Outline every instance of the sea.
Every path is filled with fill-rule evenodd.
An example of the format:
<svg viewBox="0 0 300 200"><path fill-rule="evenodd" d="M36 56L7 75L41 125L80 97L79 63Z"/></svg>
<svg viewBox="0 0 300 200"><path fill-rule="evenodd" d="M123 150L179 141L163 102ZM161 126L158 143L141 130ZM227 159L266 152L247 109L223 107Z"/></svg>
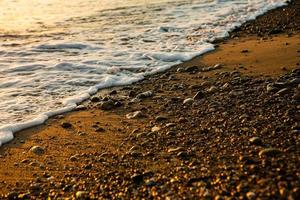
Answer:
<svg viewBox="0 0 300 200"><path fill-rule="evenodd" d="M228 32L239 26L248 20L252 20L271 9L285 5L287 0L70 0L0 0L0 146L13 139L13 134L20 130L44 123L49 117L73 110L82 102L101 89L114 86L133 84L147 76L166 70L175 65L191 59L215 48L211 41L228 36Z"/></svg>

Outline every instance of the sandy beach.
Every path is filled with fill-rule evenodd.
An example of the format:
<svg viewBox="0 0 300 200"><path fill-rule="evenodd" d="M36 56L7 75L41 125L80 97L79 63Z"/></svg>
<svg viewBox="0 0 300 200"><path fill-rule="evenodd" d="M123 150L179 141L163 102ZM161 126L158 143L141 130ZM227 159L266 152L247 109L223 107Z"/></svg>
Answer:
<svg viewBox="0 0 300 200"><path fill-rule="evenodd" d="M288 199L300 199L300 50L300 0L293 0L288 6L271 11L255 20L246 23L231 33L229 38L215 42L216 50L174 67L166 72L147 77L142 81L132 85L104 90L79 106L76 111L57 116L47 121L45 125L32 128L17 133L13 141L0 148L0 199L7 199L90 199Z"/></svg>

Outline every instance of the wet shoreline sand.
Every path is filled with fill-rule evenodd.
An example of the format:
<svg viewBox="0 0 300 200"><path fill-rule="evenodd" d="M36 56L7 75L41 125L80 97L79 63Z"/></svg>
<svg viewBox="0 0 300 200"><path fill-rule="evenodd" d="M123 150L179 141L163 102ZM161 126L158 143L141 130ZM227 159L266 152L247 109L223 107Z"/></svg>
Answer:
<svg viewBox="0 0 300 200"><path fill-rule="evenodd" d="M217 199L236 198L255 199L259 198L278 199L299 199L299 189L300 163L299 159L300 125L300 93L299 89L300 69L299 1L293 1L289 6L272 11L252 22L248 22L232 33L230 39L218 42L216 50L201 57L174 67L166 72L149 77L137 84L103 91L81 106L76 111L48 120L46 124L17 133L14 140L0 148L0 193L3 198L39 199L48 197L55 198L123 198L127 199L146 198L188 198Z"/></svg>

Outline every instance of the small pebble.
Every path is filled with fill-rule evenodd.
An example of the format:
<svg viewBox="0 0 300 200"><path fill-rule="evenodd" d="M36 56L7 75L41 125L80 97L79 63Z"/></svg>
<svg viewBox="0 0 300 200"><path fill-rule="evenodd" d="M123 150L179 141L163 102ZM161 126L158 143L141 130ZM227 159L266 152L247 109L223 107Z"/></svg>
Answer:
<svg viewBox="0 0 300 200"><path fill-rule="evenodd" d="M274 157L282 153L282 151L278 149L274 148L266 148L268 149L264 149L259 152L259 156L261 157L265 156L270 157Z"/></svg>
<svg viewBox="0 0 300 200"><path fill-rule="evenodd" d="M84 200L89 198L89 193L85 191L77 191L75 196L76 198L76 199L80 200Z"/></svg>
<svg viewBox="0 0 300 200"><path fill-rule="evenodd" d="M29 150L32 152L37 155L41 155L45 153L45 152L44 148L43 148L39 146L34 146Z"/></svg>
<svg viewBox="0 0 300 200"><path fill-rule="evenodd" d="M72 127L72 124L69 122L64 122L61 124L62 128L67 129Z"/></svg>
<svg viewBox="0 0 300 200"><path fill-rule="evenodd" d="M137 111L130 113L126 115L126 118L129 119L136 119L140 118L145 117L145 116L142 111Z"/></svg>
<svg viewBox="0 0 300 200"><path fill-rule="evenodd" d="M183 103L185 105L191 105L194 101L194 99L192 98L188 98L184 100Z"/></svg>
<svg viewBox="0 0 300 200"><path fill-rule="evenodd" d="M253 137L249 139L249 142L252 144L257 145L261 145L262 144L262 140L258 137Z"/></svg>

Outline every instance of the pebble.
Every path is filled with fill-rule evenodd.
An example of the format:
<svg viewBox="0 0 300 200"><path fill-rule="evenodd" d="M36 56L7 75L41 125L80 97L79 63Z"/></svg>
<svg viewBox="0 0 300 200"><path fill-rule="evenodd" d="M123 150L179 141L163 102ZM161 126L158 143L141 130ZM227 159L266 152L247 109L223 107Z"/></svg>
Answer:
<svg viewBox="0 0 300 200"><path fill-rule="evenodd" d="M198 67L196 66L190 66L185 68L185 72L191 72L198 71Z"/></svg>
<svg viewBox="0 0 300 200"><path fill-rule="evenodd" d="M166 134L166 135L171 136L175 136L176 134L176 132L172 131L168 131Z"/></svg>
<svg viewBox="0 0 300 200"><path fill-rule="evenodd" d="M136 150L132 150L134 151L129 151L127 154L133 157L138 157L142 156L142 153Z"/></svg>
<svg viewBox="0 0 300 200"><path fill-rule="evenodd" d="M166 152L170 153L180 151L184 149L181 147L175 147L177 148L172 148L168 149L168 151Z"/></svg>
<svg viewBox="0 0 300 200"><path fill-rule="evenodd" d="M89 193L85 191L77 191L75 197L77 198L75 199L84 200L89 198Z"/></svg>
<svg viewBox="0 0 300 200"><path fill-rule="evenodd" d="M199 91L194 95L193 99L200 99L204 97L204 92L203 91Z"/></svg>
<svg viewBox="0 0 300 200"><path fill-rule="evenodd" d="M248 200L252 200L255 199L256 196L255 193L250 191L251 192L247 192L246 195L246 196Z"/></svg>
<svg viewBox="0 0 300 200"><path fill-rule="evenodd" d="M68 159L73 162L78 161L78 156L80 155L77 154L72 156Z"/></svg>
<svg viewBox="0 0 300 200"><path fill-rule="evenodd" d="M72 124L69 122L63 122L61 125L61 127L67 129L72 127Z"/></svg>
<svg viewBox="0 0 300 200"><path fill-rule="evenodd" d="M113 91L109 92L109 95L116 95L117 93L117 91L115 90L111 90Z"/></svg>
<svg viewBox="0 0 300 200"><path fill-rule="evenodd" d="M131 176L131 180L136 184L139 184L143 182L143 175L139 174L135 174Z"/></svg>
<svg viewBox="0 0 300 200"><path fill-rule="evenodd" d="M289 92L289 89L288 88L284 88L280 90L275 94L279 95L283 95Z"/></svg>
<svg viewBox="0 0 300 200"><path fill-rule="evenodd" d="M140 132L142 133L137 133L136 136L136 138L139 138L144 136L147 135L147 132Z"/></svg>
<svg viewBox="0 0 300 200"><path fill-rule="evenodd" d="M266 89L268 92L272 92L276 90L277 88L273 86L275 85L272 84L268 84Z"/></svg>
<svg viewBox="0 0 300 200"><path fill-rule="evenodd" d="M142 111L134 111L136 112L128 113L126 116L126 118L129 119L136 119L140 118L145 117L145 116Z"/></svg>
<svg viewBox="0 0 300 200"><path fill-rule="evenodd" d="M75 110L78 111L87 110L87 107L83 105L78 105L80 106L77 106Z"/></svg>
<svg viewBox="0 0 300 200"><path fill-rule="evenodd" d="M204 87L211 86L212 84L212 83L208 81L205 81L201 83L201 86Z"/></svg>
<svg viewBox="0 0 300 200"><path fill-rule="evenodd" d="M177 153L177 157L186 158L188 157L188 153L183 151L181 151Z"/></svg>
<svg viewBox="0 0 300 200"><path fill-rule="evenodd" d="M216 88L218 87L212 86L207 90L207 92L212 93L217 92L218 89Z"/></svg>
<svg viewBox="0 0 300 200"><path fill-rule="evenodd" d="M110 100L102 102L99 104L98 105L101 110L111 110L114 106L114 102L113 101L109 99Z"/></svg>
<svg viewBox="0 0 300 200"><path fill-rule="evenodd" d="M274 157L282 153L282 151L278 149L274 148L268 148L264 149L259 152L259 156L261 157L265 156L270 157Z"/></svg>
<svg viewBox="0 0 300 200"><path fill-rule="evenodd" d="M20 162L25 164L27 163L30 163L32 161L29 159L24 159Z"/></svg>
<svg viewBox="0 0 300 200"><path fill-rule="evenodd" d="M183 72L184 70L184 69L180 67L175 71L179 72Z"/></svg>
<svg viewBox="0 0 300 200"><path fill-rule="evenodd" d="M166 127L175 127L177 125L174 123L168 123L167 122Z"/></svg>
<svg viewBox="0 0 300 200"><path fill-rule="evenodd" d="M249 139L249 142L252 144L257 145L261 145L262 144L262 140L258 137L253 137Z"/></svg>
<svg viewBox="0 0 300 200"><path fill-rule="evenodd" d="M156 184L157 183L153 180L147 180L146 182L146 186L151 187L155 186Z"/></svg>
<svg viewBox="0 0 300 200"><path fill-rule="evenodd" d="M11 191L13 192L10 192L6 195L7 199L18 199L18 197L19 193L15 191Z"/></svg>
<svg viewBox="0 0 300 200"><path fill-rule="evenodd" d="M194 99L192 98L188 98L184 100L183 103L185 105L191 105L194 101Z"/></svg>
<svg viewBox="0 0 300 200"><path fill-rule="evenodd" d="M141 99L148 98L153 96L153 92L151 91L147 91L142 93L141 93L136 96L137 99Z"/></svg>
<svg viewBox="0 0 300 200"><path fill-rule="evenodd" d="M292 84L300 84L300 78L294 78L289 82Z"/></svg>
<svg viewBox="0 0 300 200"><path fill-rule="evenodd" d="M94 131L99 132L105 132L105 129L101 127L99 127Z"/></svg>
<svg viewBox="0 0 300 200"><path fill-rule="evenodd" d="M99 97L95 96L91 98L91 101L94 102L99 102L101 99Z"/></svg>
<svg viewBox="0 0 300 200"><path fill-rule="evenodd" d="M27 199L25 200L30 199L31 199L31 196L27 193L21 193L23 194L19 194L17 198L18 199L25 199L23 200Z"/></svg>
<svg viewBox="0 0 300 200"><path fill-rule="evenodd" d="M220 69L222 68L222 64L219 63L213 66L214 71L215 70Z"/></svg>
<svg viewBox="0 0 300 200"><path fill-rule="evenodd" d="M29 163L29 166L31 166L35 167L40 166L40 163L36 162L37 161L33 161Z"/></svg>
<svg viewBox="0 0 300 200"><path fill-rule="evenodd" d="M41 155L45 153L45 152L44 148L43 148L39 146L34 146L29 150L32 152L37 155Z"/></svg>
<svg viewBox="0 0 300 200"><path fill-rule="evenodd" d="M167 117L163 116L157 116L155 120L157 122L159 122L167 120Z"/></svg>
<svg viewBox="0 0 300 200"><path fill-rule="evenodd" d="M161 130L161 127L157 126L155 126L151 128L151 132L157 132Z"/></svg>
<svg viewBox="0 0 300 200"><path fill-rule="evenodd" d="M39 192L42 188L41 189L41 184L39 183L32 183L29 187L30 190L35 192Z"/></svg>

